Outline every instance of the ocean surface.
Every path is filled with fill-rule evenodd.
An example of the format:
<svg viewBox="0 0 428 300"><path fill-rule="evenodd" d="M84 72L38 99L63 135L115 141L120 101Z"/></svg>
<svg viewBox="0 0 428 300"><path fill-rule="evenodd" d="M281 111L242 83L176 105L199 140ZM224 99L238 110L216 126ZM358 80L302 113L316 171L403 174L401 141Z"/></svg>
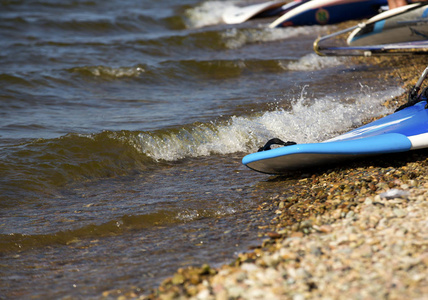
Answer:
<svg viewBox="0 0 428 300"><path fill-rule="evenodd" d="M0 4L0 299L58 299L68 297L75 299L100 298L103 292L111 290L134 290L144 294L181 267L207 263L213 266L231 262L236 254L259 242L260 226L271 220L273 212L260 212L257 207L277 192L272 186L272 176L256 173L241 165L241 157L256 150L272 137L303 143L321 141L360 125L364 120L390 112L380 104L403 92L397 80L378 80L379 69L368 64L355 65L349 58L318 57L312 50L313 39L335 28L316 26L269 30L268 25L273 19L254 20L238 25L225 25L220 17L227 8L251 3L243 1L156 0L103 0L4 0Z"/></svg>

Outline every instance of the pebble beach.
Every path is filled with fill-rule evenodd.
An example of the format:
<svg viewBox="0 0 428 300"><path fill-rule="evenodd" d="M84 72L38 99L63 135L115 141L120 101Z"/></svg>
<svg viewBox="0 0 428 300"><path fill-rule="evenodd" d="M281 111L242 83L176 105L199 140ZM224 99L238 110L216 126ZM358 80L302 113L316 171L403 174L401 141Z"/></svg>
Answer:
<svg viewBox="0 0 428 300"><path fill-rule="evenodd" d="M276 215L268 224L260 227L260 235L265 238L262 244L240 255L230 264L219 267L211 267L207 265L179 269L148 295L140 296L132 292L115 294L123 299L132 298L155 299L384 299L428 299L428 150L420 150L409 153L387 155L373 159L361 160L313 172L272 177L276 189L272 189L272 195L258 209L274 211ZM406 90L413 86L426 66L426 57L395 56L375 58L357 58L359 62L391 67L389 72L378 76L391 76L399 79ZM406 101L407 95L403 94L384 105L397 107ZM116 291L108 291L102 296L109 297Z"/></svg>

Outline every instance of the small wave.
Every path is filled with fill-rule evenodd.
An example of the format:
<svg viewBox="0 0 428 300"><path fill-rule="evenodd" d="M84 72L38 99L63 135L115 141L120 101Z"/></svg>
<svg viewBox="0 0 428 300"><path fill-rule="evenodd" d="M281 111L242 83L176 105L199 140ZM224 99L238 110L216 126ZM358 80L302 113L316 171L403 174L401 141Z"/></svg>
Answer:
<svg viewBox="0 0 428 300"><path fill-rule="evenodd" d="M174 48L178 51L182 51L187 56L189 49L195 50L195 48L200 49L207 49L220 50L224 49L224 44L222 38L222 31L212 30L204 30L206 31L189 32L184 35L179 32L178 34L158 37L155 39L141 41L141 44L147 45L155 48L159 51L164 48L165 52L160 53L166 57L170 48Z"/></svg>
<svg viewBox="0 0 428 300"><path fill-rule="evenodd" d="M149 228L155 226L171 224L183 222L180 216L180 211L170 210L161 210L143 215L126 215L114 220L99 224L91 224L74 229L66 230L43 234L24 234L20 233L0 234L0 253L5 253L13 251L19 251L53 245L66 245L71 243L75 243L80 240L90 238L96 238L115 235L131 230ZM57 226L55 229L58 230Z"/></svg>
<svg viewBox="0 0 428 300"><path fill-rule="evenodd" d="M140 65L129 67L89 66L73 68L69 70L72 73L109 80L128 78L138 78L146 81L163 83L171 81L182 80L188 81L190 76L198 79L203 78L218 79L235 78L241 76L243 72L254 71L260 72L264 70L270 72L303 71L308 71L319 70L340 65L344 63L346 59L338 58L320 57L314 54L310 54L303 57L297 61L293 61L284 59L280 60L274 59L243 59L221 60L183 60L165 61L153 66L146 66Z"/></svg>
<svg viewBox="0 0 428 300"><path fill-rule="evenodd" d="M154 66L144 66L140 65L132 67L120 67L116 68L105 66L88 66L69 69L68 71L82 76L99 78L107 80L111 80L127 78L138 78L142 80L160 84L165 84L165 82L177 82L177 80L189 81L189 76L193 77L199 80L202 78L210 78L221 79L238 77L242 75L242 72L254 70L258 71L265 70L271 72L282 72L287 71L287 67L284 67L284 60L242 59L234 60L186 60L164 61Z"/></svg>
<svg viewBox="0 0 428 300"><path fill-rule="evenodd" d="M144 66L140 65L132 67L120 67L116 68L105 66L89 66L73 68L68 71L79 75L100 78L106 80L111 80L127 78L137 78L154 83L163 84L166 82L174 82L178 79L188 80L190 75L199 79L202 77L213 78L227 78L236 77L240 75L243 69L249 66L242 61L228 60L199 61L197 60L180 60L178 61L165 61L160 63L156 66Z"/></svg>
<svg viewBox="0 0 428 300"><path fill-rule="evenodd" d="M109 17L101 15L97 16L90 15L89 19L86 15L74 15L70 14L67 19L56 19L58 18L44 20L41 24L45 27L52 28L57 28L62 30L71 31L82 32L86 34L92 34L96 33L100 34L104 34L107 32L125 32L136 31L140 28L133 22L135 21L124 18L118 17Z"/></svg>
<svg viewBox="0 0 428 300"><path fill-rule="evenodd" d="M261 42L270 42L277 41L294 38L302 35L315 34L325 31L325 29L320 26L309 26L281 28L275 28L273 29L260 25L256 28L232 28L228 29L222 34L222 38L227 48L232 49L236 49L241 48L247 44L251 44Z"/></svg>
<svg viewBox="0 0 428 300"><path fill-rule="evenodd" d="M190 8L185 11L186 23L187 28L199 28L218 24L223 23L222 14L228 9L234 6L233 2L225 1L206 1L208 2L203 2L199 5L195 7Z"/></svg>
<svg viewBox="0 0 428 300"><path fill-rule="evenodd" d="M3 87L7 87L7 86L16 84L30 87L34 86L31 82L21 77L22 76L8 74L2 73L4 74L0 74L0 83Z"/></svg>
<svg viewBox="0 0 428 300"><path fill-rule="evenodd" d="M294 101L291 110L278 109L274 111L266 112L261 115L252 117L232 117L224 123L199 124L190 128L184 128L178 131L174 131L158 133L140 133L138 137L141 150L148 156L156 160L174 161L188 157L208 156L214 154L228 154L236 152L244 152L253 151L267 140L273 137L278 137L282 139L295 141L299 143L318 142L331 137L345 129L350 129L361 124L364 120L390 112L385 107L380 105L386 100L399 95L403 92L402 88L382 92L366 91L367 87L362 87L361 93L356 95L350 95L350 98L337 100L324 98L320 99L312 99L303 97ZM336 118L331 118L332 114Z"/></svg>
<svg viewBox="0 0 428 300"><path fill-rule="evenodd" d="M79 242L85 239L91 239L112 236L136 230L151 228L158 226L166 226L176 224L181 224L203 218L209 218L235 214L235 209L229 207L217 206L210 208L183 208L176 204L165 209L158 209L154 211L143 214L127 215L118 216L108 221L104 220L99 223L92 223L85 225L80 222L76 222L75 228L67 229L64 223L65 219L63 215L55 216L51 216L50 223L58 223L58 225L50 227L52 232L38 233L19 233L17 232L0 234L0 254L5 253L14 252L55 245L66 245ZM70 216L68 220L71 225L73 216ZM22 227L21 230L26 230Z"/></svg>
<svg viewBox="0 0 428 300"><path fill-rule="evenodd" d="M68 1L63 1L57 2L38 0L40 1L30 1L33 3L30 3L36 7L44 7L65 8L73 8L78 6L87 7L91 7L96 6L97 2L95 1L74 0ZM28 0L14 0L12 1L4 1L0 4L5 7L10 6L16 6L21 5L28 4Z"/></svg>
<svg viewBox="0 0 428 300"><path fill-rule="evenodd" d="M88 180L113 177L132 174L134 172L150 169L154 162L146 156L133 143L136 133L124 132L105 132L91 135L69 134L60 138L52 139L40 139L32 142L4 147L0 153L0 170L3 176L0 180L0 201L2 205L13 205L16 197L21 197L19 193L27 191L46 191L50 192L56 187L75 181ZM12 193L18 191L16 195Z"/></svg>
<svg viewBox="0 0 428 300"><path fill-rule="evenodd" d="M155 20L150 16L123 12L123 15L111 16L104 14L71 13L57 15L53 12L49 14L40 12L40 14L32 16L25 16L6 18L1 26L6 29L12 30L18 28L25 31L28 26L39 29L39 31L49 31L51 34L45 38L50 39L56 36L55 32L62 33L59 38L62 40L76 41L76 37L69 32L78 33L79 37L86 36L90 37L92 41L97 39L93 36L108 35L114 33L126 33L133 32L144 33L148 31L148 27L156 25Z"/></svg>
<svg viewBox="0 0 428 300"><path fill-rule="evenodd" d="M288 70L297 71L313 71L336 66L343 64L346 58L336 57L322 57L313 53L304 56L297 61L289 63L286 67Z"/></svg>
<svg viewBox="0 0 428 300"><path fill-rule="evenodd" d="M74 73L78 73L83 75L87 75L109 79L110 78L136 77L145 72L145 67L141 66L129 67L120 67L116 68L104 66L90 66L86 67L76 67L69 70Z"/></svg>
<svg viewBox="0 0 428 300"><path fill-rule="evenodd" d="M135 41L130 42L136 43L150 49L153 49L153 55L162 56L168 56L168 51L171 47L175 48L187 56L188 50L205 49L215 50L234 49L238 49L247 45L279 41L295 38L304 35L315 35L326 30L320 26L287 28L277 28L273 29L260 25L256 27L246 28L227 28L189 32L184 33L182 32L176 32L172 35L158 36L152 39L148 39Z"/></svg>

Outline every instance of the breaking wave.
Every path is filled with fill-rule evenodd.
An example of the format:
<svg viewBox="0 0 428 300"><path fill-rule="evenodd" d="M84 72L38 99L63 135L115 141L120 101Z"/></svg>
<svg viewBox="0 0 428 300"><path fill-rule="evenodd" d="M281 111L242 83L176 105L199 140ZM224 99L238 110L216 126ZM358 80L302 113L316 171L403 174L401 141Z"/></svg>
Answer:
<svg viewBox="0 0 428 300"><path fill-rule="evenodd" d="M287 69L295 71L310 71L319 70L332 67L342 65L346 58L340 57L321 57L314 53L312 53L302 57L298 61L292 62L287 65Z"/></svg>
<svg viewBox="0 0 428 300"><path fill-rule="evenodd" d="M391 112L381 104L387 100L403 93L401 88L378 92L374 91L366 92L370 87L362 86L361 91L353 95L348 95L348 99L312 98L303 90L300 99L293 99L291 109L286 109L280 106L272 111L244 116L232 116L225 120L212 121L207 123L196 123L173 128L154 131L109 131L91 134L71 134L55 139L40 139L22 144L8 146L0 149L0 155L4 158L0 162L0 170L6 179L0 180L4 205L16 198L20 196L16 194L17 187L22 191L50 190L51 186L61 186L68 182L120 176L147 171L186 158L194 158L212 155L224 155L240 152L252 152L269 139L274 137L299 143L318 142L361 125L365 120Z"/></svg>

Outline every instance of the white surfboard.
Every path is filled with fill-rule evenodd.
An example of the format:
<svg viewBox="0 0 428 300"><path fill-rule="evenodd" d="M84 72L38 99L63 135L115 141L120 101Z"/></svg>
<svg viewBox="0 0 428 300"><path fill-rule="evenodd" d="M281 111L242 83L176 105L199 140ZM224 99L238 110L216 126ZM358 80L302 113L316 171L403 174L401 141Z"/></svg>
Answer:
<svg viewBox="0 0 428 300"><path fill-rule="evenodd" d="M357 46L377 45L386 44L408 42L426 40L428 32L428 5L423 5L423 3L415 3L393 9L380 14L370 19L359 28L355 29L349 36L347 40L348 45Z"/></svg>
<svg viewBox="0 0 428 300"><path fill-rule="evenodd" d="M413 55L428 54L428 39L423 41L418 41L402 43L397 43L377 45L359 46L319 46L316 41L314 44L314 49L317 54L321 56L364 56L393 55Z"/></svg>
<svg viewBox="0 0 428 300"><path fill-rule="evenodd" d="M265 11L277 8L281 6L286 5L288 1L268 1L270 2L260 3L244 7L232 7L226 10L222 17L223 17L223 21L227 24L239 24L244 22ZM296 1L296 4L295 4L294 1L288 4L297 5L300 1Z"/></svg>

